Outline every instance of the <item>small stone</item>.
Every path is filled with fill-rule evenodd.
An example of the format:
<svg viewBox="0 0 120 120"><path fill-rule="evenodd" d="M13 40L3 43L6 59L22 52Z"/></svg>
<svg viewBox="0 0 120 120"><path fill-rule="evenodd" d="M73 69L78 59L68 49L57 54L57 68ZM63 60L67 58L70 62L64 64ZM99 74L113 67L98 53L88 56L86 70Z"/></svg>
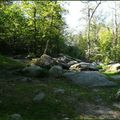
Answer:
<svg viewBox="0 0 120 120"><path fill-rule="evenodd" d="M24 78L20 80L23 82L32 82L32 79L30 78Z"/></svg>
<svg viewBox="0 0 120 120"><path fill-rule="evenodd" d="M64 120L68 120L71 119L67 117L65 118L64 119Z"/></svg>
<svg viewBox="0 0 120 120"><path fill-rule="evenodd" d="M120 109L120 103L114 103L113 106L119 109Z"/></svg>
<svg viewBox="0 0 120 120"><path fill-rule="evenodd" d="M33 98L33 100L35 103L39 103L44 99L45 95L46 94L42 92L38 94Z"/></svg>
<svg viewBox="0 0 120 120"><path fill-rule="evenodd" d="M16 114L9 115L8 120L23 120L23 119L21 115L16 113Z"/></svg>
<svg viewBox="0 0 120 120"><path fill-rule="evenodd" d="M64 94L65 92L65 90L60 88L61 89L54 89L56 90L53 92L58 93Z"/></svg>

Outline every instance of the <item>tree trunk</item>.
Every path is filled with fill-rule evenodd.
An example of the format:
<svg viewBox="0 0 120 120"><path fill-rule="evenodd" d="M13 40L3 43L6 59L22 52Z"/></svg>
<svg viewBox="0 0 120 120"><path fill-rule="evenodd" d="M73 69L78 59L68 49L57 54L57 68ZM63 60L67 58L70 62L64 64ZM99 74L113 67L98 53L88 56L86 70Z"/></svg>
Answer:
<svg viewBox="0 0 120 120"><path fill-rule="evenodd" d="M87 53L88 55L87 57L89 60L90 56L90 9L88 7L88 24L87 37Z"/></svg>

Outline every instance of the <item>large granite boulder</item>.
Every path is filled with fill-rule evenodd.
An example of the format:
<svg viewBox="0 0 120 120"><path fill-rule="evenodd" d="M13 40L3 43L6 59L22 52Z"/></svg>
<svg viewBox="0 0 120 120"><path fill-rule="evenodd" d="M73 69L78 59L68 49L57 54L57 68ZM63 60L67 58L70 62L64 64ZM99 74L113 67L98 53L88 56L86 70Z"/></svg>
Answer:
<svg viewBox="0 0 120 120"><path fill-rule="evenodd" d="M61 66L56 65L52 67L51 68L49 71L49 75L55 77L61 77L63 72L63 70Z"/></svg>
<svg viewBox="0 0 120 120"><path fill-rule="evenodd" d="M116 86L116 83L113 82L108 80L107 76L104 75L96 71L83 71L81 72L68 72L64 73L64 75L67 79L72 81L74 83L80 85L92 87L103 86Z"/></svg>
<svg viewBox="0 0 120 120"><path fill-rule="evenodd" d="M77 61L73 60L67 63L70 67L71 66L78 63Z"/></svg>
<svg viewBox="0 0 120 120"><path fill-rule="evenodd" d="M55 60L51 59L53 58L48 55L44 54L39 58L36 58L32 59L31 64L34 65L32 64L36 65L47 68L49 68L53 65L54 61Z"/></svg>
<svg viewBox="0 0 120 120"><path fill-rule="evenodd" d="M73 65L71 65L69 69L75 71L89 71L89 70L93 71L97 71L98 69L96 64L92 63L80 62L81 63L77 63Z"/></svg>
<svg viewBox="0 0 120 120"><path fill-rule="evenodd" d="M120 72L120 63L113 63L115 64L111 64L106 67L106 71L109 72L116 72L116 73Z"/></svg>
<svg viewBox="0 0 120 120"><path fill-rule="evenodd" d="M81 71L80 64L81 63L76 63L78 64L71 65L69 69L72 71Z"/></svg>
<svg viewBox="0 0 120 120"><path fill-rule="evenodd" d="M45 70L39 66L33 65L26 67L22 70L22 73L28 76L35 77L43 76L44 73L45 75ZM46 73L47 75L47 72Z"/></svg>

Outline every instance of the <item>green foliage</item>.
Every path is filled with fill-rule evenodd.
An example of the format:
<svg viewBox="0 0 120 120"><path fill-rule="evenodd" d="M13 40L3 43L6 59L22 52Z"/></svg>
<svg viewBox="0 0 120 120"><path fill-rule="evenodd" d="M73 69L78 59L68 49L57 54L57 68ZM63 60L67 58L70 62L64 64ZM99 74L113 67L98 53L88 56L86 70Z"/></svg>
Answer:
<svg viewBox="0 0 120 120"><path fill-rule="evenodd" d="M39 56L43 53L47 40L51 40L50 41L48 48L48 54L56 54L60 52L61 51L61 47L65 44L63 40L64 39L63 32L63 28L65 24L65 23L62 17L62 14L65 10L61 7L59 2L49 1L31 1L33 2L26 1L23 1L19 2L15 2L11 4L5 5L7 4L2 4L0 8L0 21L1 27L0 25L1 32L0 41L1 45L3 45L6 47L1 46L0 48L1 52L7 53L18 54L33 53Z"/></svg>
<svg viewBox="0 0 120 120"><path fill-rule="evenodd" d="M75 57L82 59L86 59L88 53L87 52L88 47L86 31L87 31L87 26L85 30L80 33L76 34L72 34L73 30L71 33L67 31L68 32L65 31L66 25L65 21L63 17L62 18L63 14L67 13L65 9L60 5L60 2L50 1L18 1L14 2L10 1L5 1L0 3L0 49L1 53L10 54L34 54L34 57L38 56L38 57L42 55L45 49L47 41L49 41L48 47L47 54L54 56L57 56L58 53L64 53L69 55ZM120 45L119 28L118 31L118 36L115 32L114 28L109 28L101 19L101 14L97 15L99 16L94 16L92 20L91 19L90 34L90 56L89 60L94 61L100 61L105 63L109 63L110 61L114 61L119 62L120 60ZM97 19L100 18L99 20Z"/></svg>

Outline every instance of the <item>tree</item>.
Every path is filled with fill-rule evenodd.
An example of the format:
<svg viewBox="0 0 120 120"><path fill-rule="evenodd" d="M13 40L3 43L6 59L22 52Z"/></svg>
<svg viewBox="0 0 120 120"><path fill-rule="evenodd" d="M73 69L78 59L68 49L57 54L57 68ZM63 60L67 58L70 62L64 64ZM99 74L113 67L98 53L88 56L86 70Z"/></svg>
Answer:
<svg viewBox="0 0 120 120"><path fill-rule="evenodd" d="M96 2L96 6L93 8L91 8L90 1L88 1L83 3L86 3L87 13L87 56L89 60L90 56L90 47L91 49L90 45L91 47L90 38L90 31L91 25L91 21L97 9L101 3L101 0L100 2Z"/></svg>

